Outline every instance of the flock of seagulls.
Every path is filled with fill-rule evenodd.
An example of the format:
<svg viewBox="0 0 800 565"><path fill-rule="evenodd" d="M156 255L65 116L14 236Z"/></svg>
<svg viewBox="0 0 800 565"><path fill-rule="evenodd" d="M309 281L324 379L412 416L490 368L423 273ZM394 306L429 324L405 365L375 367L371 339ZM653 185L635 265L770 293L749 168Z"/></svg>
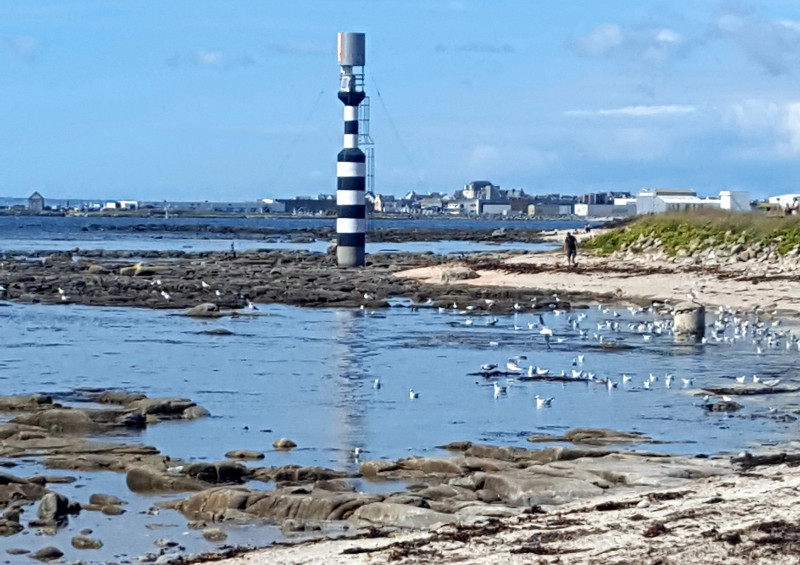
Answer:
<svg viewBox="0 0 800 565"><path fill-rule="evenodd" d="M489 362L481 364L479 374L491 381L492 396L496 399L507 396L516 381L553 381L565 384L573 381L603 386L609 390L652 391L669 389L690 390L695 386L695 375L675 375L671 372L641 376L629 372L612 375L600 375L586 368L587 354L580 349L627 347L638 339L643 347L653 347L666 337L672 344L673 328L669 302L655 303L649 307L629 306L626 311L598 304L596 316L587 311L573 311L559 308L555 294L556 306L548 311L529 313L535 306L535 299L530 306L516 303L506 319L491 314L475 312L475 308L468 306L461 308L454 302L449 308L439 307L438 313L464 316L463 325L477 329L499 326L498 330L529 333L534 357L538 348L565 353L573 352L571 367L554 370L529 361L530 352L509 357L505 362ZM716 345L751 344L755 353L762 354L781 348L800 350L800 338L780 326L780 322L762 319L763 310L756 308L751 313L720 308L711 312L713 320L699 346L710 344ZM774 387L781 382L781 378L770 378L754 374L750 376L726 377L740 385ZM531 404L538 409L551 408L556 398L537 392ZM420 392L410 387L407 393L411 401L420 399ZM686 298L697 303L696 292L690 292ZM497 347L501 341L496 338L488 342L490 346ZM374 379L373 388L381 389L380 379ZM492 299L486 299L489 309L495 303ZM433 307L432 301L428 300L427 306ZM373 298L365 293L364 299ZM722 401L728 397L720 394Z"/></svg>

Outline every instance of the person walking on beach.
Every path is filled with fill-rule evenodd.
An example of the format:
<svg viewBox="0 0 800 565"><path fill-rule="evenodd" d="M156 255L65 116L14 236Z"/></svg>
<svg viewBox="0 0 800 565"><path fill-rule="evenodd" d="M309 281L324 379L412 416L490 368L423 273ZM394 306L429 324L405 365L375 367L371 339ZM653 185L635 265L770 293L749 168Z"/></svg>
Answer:
<svg viewBox="0 0 800 565"><path fill-rule="evenodd" d="M571 232L567 232L564 242L564 249L566 252L568 266L576 266L577 245L577 241L575 237Z"/></svg>

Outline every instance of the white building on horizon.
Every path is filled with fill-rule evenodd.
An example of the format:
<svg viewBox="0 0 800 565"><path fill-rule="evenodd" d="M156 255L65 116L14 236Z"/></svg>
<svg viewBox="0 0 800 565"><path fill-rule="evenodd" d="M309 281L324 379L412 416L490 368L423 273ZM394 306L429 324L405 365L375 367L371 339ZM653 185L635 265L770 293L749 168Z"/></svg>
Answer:
<svg viewBox="0 0 800 565"><path fill-rule="evenodd" d="M671 211L689 210L703 207L714 208L738 212L747 212L751 210L748 191L721 191L717 198L701 198L691 189L677 189L655 188L652 189L642 189L636 197L636 211L637 215L656 214Z"/></svg>

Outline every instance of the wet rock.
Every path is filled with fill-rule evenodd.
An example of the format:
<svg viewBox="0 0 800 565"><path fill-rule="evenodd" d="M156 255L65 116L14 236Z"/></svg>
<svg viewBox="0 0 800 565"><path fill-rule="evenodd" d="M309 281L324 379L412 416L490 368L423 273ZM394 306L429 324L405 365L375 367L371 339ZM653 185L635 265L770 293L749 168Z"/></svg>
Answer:
<svg viewBox="0 0 800 565"><path fill-rule="evenodd" d="M725 400L713 403L703 404L702 407L708 411L713 412L735 412L741 409L742 405L734 401L723 401Z"/></svg>
<svg viewBox="0 0 800 565"><path fill-rule="evenodd" d="M139 466L135 466L128 470L126 476L126 483L128 487L132 492L141 493L165 493L174 492L197 491L203 490L207 485L207 483L180 475L174 475L151 467Z"/></svg>
<svg viewBox="0 0 800 565"><path fill-rule="evenodd" d="M347 519L358 508L363 505L382 500L382 496L362 493L343 493L318 490L312 493L301 489L288 487L260 493L252 497L244 511L249 514L263 518L278 520L291 519L307 520L321 522L326 521Z"/></svg>
<svg viewBox="0 0 800 565"><path fill-rule="evenodd" d="M478 278L479 275L471 268L462 266L455 266L443 270L441 276L441 283L451 283L455 281L465 280Z"/></svg>
<svg viewBox="0 0 800 565"><path fill-rule="evenodd" d="M398 464L391 460L379 459L378 460L374 460L362 462L359 466L359 473L365 477L375 477L382 473L399 470Z"/></svg>
<svg viewBox="0 0 800 565"><path fill-rule="evenodd" d="M432 458L411 457L402 459L397 462L398 467L402 470L420 471L425 474L443 474L458 475L462 474L462 468L459 463L450 458Z"/></svg>
<svg viewBox="0 0 800 565"><path fill-rule="evenodd" d="M162 271L161 267L145 265L141 263L134 264L136 265L120 268L119 274L123 276L141 276L141 277L157 275Z"/></svg>
<svg viewBox="0 0 800 565"><path fill-rule="evenodd" d="M146 395L139 393L133 393L125 391L105 391L97 393L91 394L88 397L95 402L107 404L127 405L135 401L147 398Z"/></svg>
<svg viewBox="0 0 800 565"><path fill-rule="evenodd" d="M145 398L134 401L128 404L126 408L138 410L147 416L152 415L162 419L178 419L184 417L184 412L189 409L197 406L194 402L188 399L179 397L167 397L165 398Z"/></svg>
<svg viewBox="0 0 800 565"><path fill-rule="evenodd" d="M652 441L646 436L637 432L626 432L600 428L577 428L567 431L563 436L538 435L528 436L527 440L534 443L543 442L554 442L558 441L569 442L577 444L594 445L603 446L608 445L630 443L639 443Z"/></svg>
<svg viewBox="0 0 800 565"><path fill-rule="evenodd" d="M60 558L64 555L62 551L57 548L53 546L47 546L30 554L30 558L31 557L40 561L52 561Z"/></svg>
<svg viewBox="0 0 800 565"><path fill-rule="evenodd" d="M120 499L115 496L106 494L92 493L89 499L90 504L101 506L106 506L110 505L119 506L125 503Z"/></svg>
<svg viewBox="0 0 800 565"><path fill-rule="evenodd" d="M67 497L57 493L49 492L42 497L37 513L39 520L46 522L57 522L64 519L68 514L77 514L80 510L80 505L70 501Z"/></svg>
<svg viewBox="0 0 800 565"><path fill-rule="evenodd" d="M52 406L53 402L51 396L40 394L35 394L31 395L20 395L0 396L0 411L6 412L21 411L29 412L40 408Z"/></svg>
<svg viewBox="0 0 800 565"><path fill-rule="evenodd" d="M22 548L9 548L5 551L10 555L22 555L29 554L30 550Z"/></svg>
<svg viewBox="0 0 800 565"><path fill-rule="evenodd" d="M211 415L208 410L200 406L195 405L187 408L183 411L181 415L182 419L189 420L197 419L207 417Z"/></svg>
<svg viewBox="0 0 800 565"><path fill-rule="evenodd" d="M176 509L188 517L201 520L203 516L213 520L227 510L244 510L255 491L244 487L214 487L199 492L176 504Z"/></svg>
<svg viewBox="0 0 800 565"><path fill-rule="evenodd" d="M227 534L218 528L209 528L202 530L202 534L205 539L209 541L216 542L223 541L227 538Z"/></svg>
<svg viewBox="0 0 800 565"><path fill-rule="evenodd" d="M103 545L101 541L97 539L87 535L80 535L74 536L71 540L71 545L77 549L83 550L100 549Z"/></svg>
<svg viewBox="0 0 800 565"><path fill-rule="evenodd" d="M259 460L264 458L264 454L256 451L245 449L239 449L237 450L228 451L224 456L231 459L254 460Z"/></svg>
<svg viewBox="0 0 800 565"><path fill-rule="evenodd" d="M234 335L234 332L225 328L214 328L212 329L203 330L202 333L206 335L219 336L229 336Z"/></svg>
<svg viewBox="0 0 800 565"><path fill-rule="evenodd" d="M213 303L203 303L193 307L185 313L186 316L202 318L215 318L224 316L217 304Z"/></svg>
<svg viewBox="0 0 800 565"><path fill-rule="evenodd" d="M20 524L19 520L13 520L2 518L0 521L0 536L7 537L23 531L24 527Z"/></svg>
<svg viewBox="0 0 800 565"><path fill-rule="evenodd" d="M410 529L430 529L436 525L456 522L456 517L451 514L447 514L424 508L386 502L376 502L359 507L349 520L358 523L364 523L372 525L388 525Z"/></svg>
<svg viewBox="0 0 800 565"><path fill-rule="evenodd" d="M297 447L296 443L286 438L277 438L273 443L273 448L280 450L288 450Z"/></svg>
<svg viewBox="0 0 800 565"><path fill-rule="evenodd" d="M47 410L16 416L11 423L35 426L54 433L85 434L91 432L109 430L115 428L132 428L139 429L145 426L141 413L118 410L94 410L59 408L52 408Z"/></svg>
<svg viewBox="0 0 800 565"><path fill-rule="evenodd" d="M289 534L302 532L319 531L322 529L321 525L318 523L299 520L290 519L282 521L280 526L282 533Z"/></svg>
<svg viewBox="0 0 800 565"><path fill-rule="evenodd" d="M346 477L346 473L318 466L308 466L286 465L278 467L264 467L254 470L252 477L254 480L258 480L266 482L273 481L277 483L305 483L336 479Z"/></svg>
<svg viewBox="0 0 800 565"><path fill-rule="evenodd" d="M249 470L241 464L223 461L215 463L194 463L184 466L183 473L189 477L213 484L228 483L240 483L244 477L249 474Z"/></svg>
<svg viewBox="0 0 800 565"><path fill-rule="evenodd" d="M125 510L119 506L113 505L106 505L101 507L100 511L105 515L114 516L125 514Z"/></svg>

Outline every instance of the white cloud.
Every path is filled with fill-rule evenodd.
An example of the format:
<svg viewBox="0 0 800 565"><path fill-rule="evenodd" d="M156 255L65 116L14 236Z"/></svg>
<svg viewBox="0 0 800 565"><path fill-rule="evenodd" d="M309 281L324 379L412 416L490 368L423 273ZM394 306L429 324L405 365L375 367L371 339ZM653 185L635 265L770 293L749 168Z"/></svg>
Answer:
<svg viewBox="0 0 800 565"><path fill-rule="evenodd" d="M645 117L690 114L696 112L697 108L691 105L636 105L610 109L603 109L591 111L577 110L572 110L564 113L568 116L602 116Z"/></svg>
<svg viewBox="0 0 800 565"><path fill-rule="evenodd" d="M466 156L465 173L472 178L478 178L491 177L496 178L523 173L537 173L547 170L557 163L558 157L555 153L548 151L543 151L536 148L513 145L500 145L481 143L470 148Z"/></svg>
<svg viewBox="0 0 800 565"><path fill-rule="evenodd" d="M795 158L800 155L800 102L796 101L781 103L752 99L736 104L732 104L721 109L721 116L723 123L733 127L741 137L756 145L747 150L746 154L760 158Z"/></svg>
<svg viewBox="0 0 800 565"><path fill-rule="evenodd" d="M14 53L23 59L28 60L33 60L39 48L39 41L35 38L24 36L12 36L7 38L7 42Z"/></svg>
<svg viewBox="0 0 800 565"><path fill-rule="evenodd" d="M188 65L198 66L204 68L222 70L252 66L256 62L248 55L231 54L218 50L199 50L187 56L179 54L175 54L167 60L167 64L172 67L178 67Z"/></svg>
<svg viewBox="0 0 800 565"><path fill-rule="evenodd" d="M219 51L214 51L210 52L204 51L198 51L195 55L195 61L199 66L220 68L225 66L227 62L227 58L226 55Z"/></svg>
<svg viewBox="0 0 800 565"><path fill-rule="evenodd" d="M731 41L740 47L746 55L770 74L779 75L792 71L800 61L800 22L793 20L769 20L749 12L728 11L720 14L715 20L715 28L720 36Z"/></svg>
<svg viewBox="0 0 800 565"><path fill-rule="evenodd" d="M333 54L333 49L318 43L286 42L288 43L279 43L270 45L268 50L285 55L308 56L327 56Z"/></svg>
<svg viewBox="0 0 800 565"><path fill-rule="evenodd" d="M572 44L573 48L578 55L586 57L598 57L605 56L609 54L623 43L623 36L619 26L612 24L598 26L587 35L582 37L574 38Z"/></svg>
<svg viewBox="0 0 800 565"><path fill-rule="evenodd" d="M687 47L688 43L684 36L673 30L666 28L647 28L626 30L615 24L605 24L596 27L587 35L573 39L570 44L576 54L583 57L617 57L649 63L657 63L665 61L674 55L680 53Z"/></svg>

